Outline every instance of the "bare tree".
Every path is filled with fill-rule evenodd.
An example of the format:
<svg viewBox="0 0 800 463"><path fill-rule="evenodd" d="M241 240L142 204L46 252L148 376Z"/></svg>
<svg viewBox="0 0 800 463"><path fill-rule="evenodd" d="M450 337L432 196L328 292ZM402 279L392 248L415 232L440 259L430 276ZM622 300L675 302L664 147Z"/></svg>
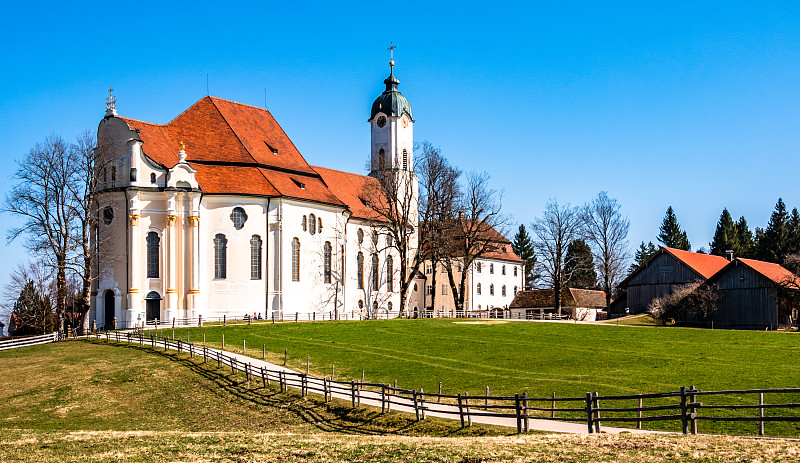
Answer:
<svg viewBox="0 0 800 463"><path fill-rule="evenodd" d="M570 277L564 273L566 251L568 246L579 234L581 227L581 223L577 209L572 207L568 204L561 205L552 197L547 203L542 217L535 220L532 225L532 230L534 237L534 245L538 258L537 263L548 284L553 288L554 296L554 307L557 311L558 316L561 316L562 309L561 304L561 297L562 287Z"/></svg>
<svg viewBox="0 0 800 463"><path fill-rule="evenodd" d="M25 236L25 245L29 250L43 258L46 263L54 268L56 277L56 311L59 321L63 320L67 294L66 274L70 255L74 248L75 208L71 206L72 196L70 187L79 175L74 157L74 151L58 136L52 135L47 137L43 143L37 143L24 158L17 162L18 168L14 176L17 182L6 196L2 211L11 213L24 219L23 225L9 230L7 238L9 242L23 235ZM59 330L64 328L59 323Z"/></svg>
<svg viewBox="0 0 800 463"><path fill-rule="evenodd" d="M591 245L600 280L606 295L606 308L610 306L612 292L618 281L622 278L630 257L627 238L630 227L629 219L621 214L621 206L615 199L609 198L605 191L601 191L593 200L582 208L580 214L584 239Z"/></svg>
<svg viewBox="0 0 800 463"><path fill-rule="evenodd" d="M75 143L71 148L72 153L71 157L77 174L68 185L70 196L68 200L77 224L73 231L73 236L75 255L71 262L72 269L81 277L81 288L78 309L81 327L84 331L89 328L89 321L87 315L89 308L93 274L92 267L97 256L93 256L91 245L91 235L96 227L95 194L97 188L96 161L101 153L108 150L108 146L100 146L95 148L95 136L88 130L79 135Z"/></svg>
<svg viewBox="0 0 800 463"><path fill-rule="evenodd" d="M475 260L497 250L503 245L504 239L500 231L507 221L501 214L501 194L489 186L489 176L485 173L471 173L466 176L463 192L456 206L458 216L453 219L451 229L447 231L451 249L446 249L446 256L444 260L456 309L466 310L465 303L467 270ZM461 273L456 282L454 266L457 262L463 265Z"/></svg>

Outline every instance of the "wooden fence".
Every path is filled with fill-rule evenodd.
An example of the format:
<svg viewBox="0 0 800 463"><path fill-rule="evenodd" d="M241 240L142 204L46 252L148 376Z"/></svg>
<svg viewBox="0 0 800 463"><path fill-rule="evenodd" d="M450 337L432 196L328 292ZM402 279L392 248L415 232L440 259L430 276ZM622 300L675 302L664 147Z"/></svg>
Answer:
<svg viewBox="0 0 800 463"><path fill-rule="evenodd" d="M30 346L48 343L56 342L59 340L59 336L58 332L52 332L54 333L37 336L30 336L15 338L8 340L0 341L0 350L4 350Z"/></svg>
<svg viewBox="0 0 800 463"><path fill-rule="evenodd" d="M232 373L241 372L250 380L261 381L266 388L275 382L282 392L291 388L299 390L303 396L314 393L324 396L326 402L337 398L347 400L355 407L366 405L380 406L382 413L397 410L415 414L417 421L430 415L460 420L462 426L471 425L474 417L488 417L505 421L502 425L516 424L517 432L528 432L532 418L577 423L584 422L587 433L600 433L602 423L629 423L639 429L647 422L675 422L678 426L672 431L686 434L698 432L698 421L725 421L758 422L758 434L764 435L764 422L800 422L800 416L785 413L800 407L800 388L705 391L683 386L677 391L659 393L603 396L589 392L583 397L530 397L525 393L508 396L495 396L483 395L433 393L415 389L398 388L394 385L353 380L339 381L328 377L320 378L284 369L271 369L253 366L226 352L187 342L138 332L95 332L94 337L99 340L133 343L165 351L170 349L188 353L191 357L202 356L204 362L216 362L218 368L231 368ZM699 401L705 396L707 401L720 397L734 398L737 404L732 404L731 400L715 403ZM765 393L775 399L770 403L765 403ZM739 414L722 415L726 411L734 411ZM754 415L741 415L752 410Z"/></svg>

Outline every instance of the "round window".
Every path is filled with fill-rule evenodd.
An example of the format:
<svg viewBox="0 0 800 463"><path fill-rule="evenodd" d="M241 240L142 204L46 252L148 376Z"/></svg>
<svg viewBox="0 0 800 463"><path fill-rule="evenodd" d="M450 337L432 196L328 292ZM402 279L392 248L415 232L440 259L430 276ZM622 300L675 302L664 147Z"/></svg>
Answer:
<svg viewBox="0 0 800 463"><path fill-rule="evenodd" d="M247 216L244 210L240 207L235 207L231 213L230 218L233 223L234 227L238 230L242 229L247 219Z"/></svg>
<svg viewBox="0 0 800 463"><path fill-rule="evenodd" d="M102 212L102 216L103 220L106 225L110 224L113 220L115 215L114 212L113 208L109 206L110 207L105 207Z"/></svg>

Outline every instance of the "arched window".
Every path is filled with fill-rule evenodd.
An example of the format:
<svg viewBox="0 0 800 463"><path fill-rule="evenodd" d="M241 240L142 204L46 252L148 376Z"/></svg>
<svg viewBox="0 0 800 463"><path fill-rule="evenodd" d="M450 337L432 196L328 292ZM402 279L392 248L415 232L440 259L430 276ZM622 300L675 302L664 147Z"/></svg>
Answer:
<svg viewBox="0 0 800 463"><path fill-rule="evenodd" d="M215 279L222 279L226 278L226 252L227 240L224 234L216 234L214 241L214 253L215 275Z"/></svg>
<svg viewBox="0 0 800 463"><path fill-rule="evenodd" d="M304 232L307 231L307 216L303 215L301 223L302 229Z"/></svg>
<svg viewBox="0 0 800 463"><path fill-rule="evenodd" d="M373 253L372 256L372 289L377 290L379 286L379 277L378 273L379 269L379 261L377 253Z"/></svg>
<svg viewBox="0 0 800 463"><path fill-rule="evenodd" d="M506 295L506 287L504 284L501 289L501 294L504 298Z"/></svg>
<svg viewBox="0 0 800 463"><path fill-rule="evenodd" d="M393 309L393 305L391 301L389 303L388 301L387 308L390 313Z"/></svg>
<svg viewBox="0 0 800 463"><path fill-rule="evenodd" d="M490 263L489 269L489 273L492 274L494 273L494 270L493 263Z"/></svg>
<svg viewBox="0 0 800 463"><path fill-rule="evenodd" d="M296 236L292 241L292 281L299 281L300 271L300 244L299 240Z"/></svg>
<svg viewBox="0 0 800 463"><path fill-rule="evenodd" d="M477 273L481 273L481 267L482 267L480 262L478 262L477 261L476 266Z"/></svg>
<svg viewBox="0 0 800 463"><path fill-rule="evenodd" d="M230 217L235 229L238 230L242 229L247 219L247 216L243 208L239 207L235 207L232 211Z"/></svg>
<svg viewBox="0 0 800 463"><path fill-rule="evenodd" d="M377 246L378 242L379 236L377 231L373 230L372 234L372 238L373 244Z"/></svg>
<svg viewBox="0 0 800 463"><path fill-rule="evenodd" d="M364 260L363 253L359 251L357 255L357 277L358 289L364 289Z"/></svg>
<svg viewBox="0 0 800 463"><path fill-rule="evenodd" d="M481 283L477 283L476 290L478 295L481 295Z"/></svg>
<svg viewBox="0 0 800 463"><path fill-rule="evenodd" d="M506 275L506 266L504 265L502 265L501 269L501 273L502 275Z"/></svg>
<svg viewBox="0 0 800 463"><path fill-rule="evenodd" d="M316 218L314 214L310 214L309 217L309 224L308 222L309 228L309 233L313 236L316 232Z"/></svg>
<svg viewBox="0 0 800 463"><path fill-rule="evenodd" d="M388 256L386 260L386 269L387 275L386 279L387 289L388 292L393 292L393 260L392 256Z"/></svg>
<svg viewBox="0 0 800 463"><path fill-rule="evenodd" d="M160 238L156 232L151 231L147 235L146 239L147 247L147 278L159 278L159 246Z"/></svg>
<svg viewBox="0 0 800 463"><path fill-rule="evenodd" d="M364 305L364 304L363 300L359 300L358 303L358 307L359 309L363 309Z"/></svg>
<svg viewBox="0 0 800 463"><path fill-rule="evenodd" d="M151 173L150 176L150 180L151 184L156 184L157 182L156 175L155 173Z"/></svg>
<svg viewBox="0 0 800 463"><path fill-rule="evenodd" d="M406 149L403 149L403 168L404 170L408 170L408 153Z"/></svg>
<svg viewBox="0 0 800 463"><path fill-rule="evenodd" d="M381 148L378 155L379 171L381 171L385 170L385 152L383 148Z"/></svg>
<svg viewBox="0 0 800 463"><path fill-rule="evenodd" d="M324 279L324 283L331 283L331 263L332 247L330 242L326 241L324 245L323 273Z"/></svg>
<svg viewBox="0 0 800 463"><path fill-rule="evenodd" d="M250 241L251 247L251 279L256 280L260 280L262 277L262 263L261 259L262 249L262 241L259 235L253 235Z"/></svg>
<svg viewBox="0 0 800 463"><path fill-rule="evenodd" d="M490 284L490 295L493 296L494 294L494 285L492 284Z"/></svg>
<svg viewBox="0 0 800 463"><path fill-rule="evenodd" d="M378 303L377 301L373 301L373 313L377 313L378 307Z"/></svg>
<svg viewBox="0 0 800 463"><path fill-rule="evenodd" d="M387 234L386 237L386 245L387 247L391 247L393 242L392 236L391 234Z"/></svg>
<svg viewBox="0 0 800 463"><path fill-rule="evenodd" d="M417 292L418 290L418 284L416 283L414 283L414 291Z"/></svg>
<svg viewBox="0 0 800 463"><path fill-rule="evenodd" d="M320 234L322 231L322 223L321 218L318 218L318 223L317 230Z"/></svg>
<svg viewBox="0 0 800 463"><path fill-rule="evenodd" d="M518 268L519 267L515 266L513 268L513 275L516 277L518 274Z"/></svg>
<svg viewBox="0 0 800 463"><path fill-rule="evenodd" d="M364 237L364 233L362 229L359 228L357 232L357 239L359 244L362 244L363 242Z"/></svg>

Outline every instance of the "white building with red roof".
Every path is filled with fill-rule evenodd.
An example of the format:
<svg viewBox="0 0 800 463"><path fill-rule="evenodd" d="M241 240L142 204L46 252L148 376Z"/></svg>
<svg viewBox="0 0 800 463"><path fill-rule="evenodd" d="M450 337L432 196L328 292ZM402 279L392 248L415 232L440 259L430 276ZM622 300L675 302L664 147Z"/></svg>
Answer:
<svg viewBox="0 0 800 463"><path fill-rule="evenodd" d="M398 81L392 74L384 82L387 88L373 103L369 120L371 135L371 175L358 175L310 165L268 110L209 96L204 97L166 124L155 124L117 115L114 97L109 97L106 114L98 128L96 221L92 235L96 257L91 316L99 326L137 326L156 319L166 322L259 314L266 318L294 315L356 317L378 312L392 316L401 315L398 274L400 262L393 244L377 231L375 217L359 197L365 186L388 171L413 181L413 121L410 103L397 89Z"/></svg>

